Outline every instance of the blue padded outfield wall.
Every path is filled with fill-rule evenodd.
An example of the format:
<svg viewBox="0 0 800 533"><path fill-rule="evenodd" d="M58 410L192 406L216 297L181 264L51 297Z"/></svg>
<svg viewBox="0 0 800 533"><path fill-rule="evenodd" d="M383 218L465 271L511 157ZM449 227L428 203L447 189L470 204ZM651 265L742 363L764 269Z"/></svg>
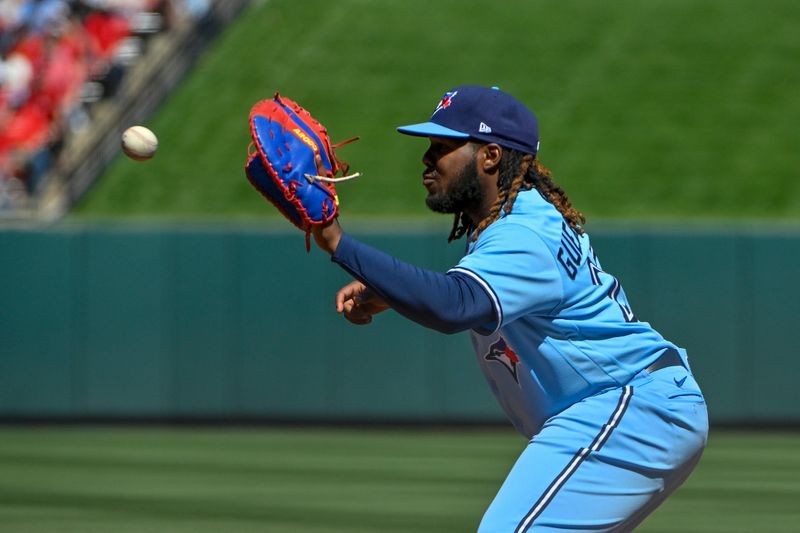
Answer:
<svg viewBox="0 0 800 533"><path fill-rule="evenodd" d="M95 225L0 231L0 418L212 418L353 421L503 421L477 367L466 334L445 337L386 312L369 327L352 326L334 312L333 295L349 278L319 251L305 252L302 235L282 227L280 231L256 226ZM799 230L691 229L592 228L593 243L605 269L620 278L637 315L689 351L692 366L706 392L713 422L799 423L800 419L800 360L794 336L800 324L800 300L795 280L800 254ZM458 260L464 243L446 244L447 227L436 226L402 232L377 228L352 233L405 260L443 271Z"/></svg>

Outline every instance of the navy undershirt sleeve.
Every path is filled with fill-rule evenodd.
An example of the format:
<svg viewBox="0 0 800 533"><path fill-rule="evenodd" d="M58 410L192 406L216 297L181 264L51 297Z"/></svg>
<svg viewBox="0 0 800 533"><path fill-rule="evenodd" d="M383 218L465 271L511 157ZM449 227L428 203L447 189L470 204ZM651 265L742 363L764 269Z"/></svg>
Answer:
<svg viewBox="0 0 800 533"><path fill-rule="evenodd" d="M454 333L470 329L478 329L483 325L496 320L495 313L491 300L482 287L470 277L456 273L444 274L423 269L404 262L344 234L341 239L331 259L372 290L394 309L406 317L422 325L444 333Z"/></svg>

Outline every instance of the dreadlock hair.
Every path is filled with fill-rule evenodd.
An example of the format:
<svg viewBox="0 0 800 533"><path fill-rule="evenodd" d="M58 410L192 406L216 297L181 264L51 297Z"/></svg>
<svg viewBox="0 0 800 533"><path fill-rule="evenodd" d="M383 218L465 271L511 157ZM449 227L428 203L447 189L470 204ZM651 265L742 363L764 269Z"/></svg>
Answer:
<svg viewBox="0 0 800 533"><path fill-rule="evenodd" d="M534 188L561 213L568 225L579 234L585 233L582 226L585 222L585 216L573 207L564 190L554 182L551 173L535 156L511 149L504 149L500 164L498 183L498 195L487 216L476 225L471 237L472 242L476 240L482 231L499 218L502 212L510 213L520 190L529 190ZM448 242L460 238L469 230L473 223L465 213L457 212Z"/></svg>
<svg viewBox="0 0 800 533"><path fill-rule="evenodd" d="M461 238L467 231L471 225L471 221L465 213L461 212L455 213L453 225L448 239L448 243Z"/></svg>

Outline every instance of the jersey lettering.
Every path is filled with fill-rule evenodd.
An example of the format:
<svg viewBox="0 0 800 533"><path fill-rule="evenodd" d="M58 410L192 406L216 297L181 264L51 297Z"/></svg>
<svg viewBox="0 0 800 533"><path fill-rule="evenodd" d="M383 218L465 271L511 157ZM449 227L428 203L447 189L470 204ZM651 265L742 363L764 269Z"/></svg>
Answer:
<svg viewBox="0 0 800 533"><path fill-rule="evenodd" d="M575 280L576 275L581 262L581 250L579 238L573 229L566 224L566 222L562 222L562 227L561 246L557 254L557 260L571 280Z"/></svg>

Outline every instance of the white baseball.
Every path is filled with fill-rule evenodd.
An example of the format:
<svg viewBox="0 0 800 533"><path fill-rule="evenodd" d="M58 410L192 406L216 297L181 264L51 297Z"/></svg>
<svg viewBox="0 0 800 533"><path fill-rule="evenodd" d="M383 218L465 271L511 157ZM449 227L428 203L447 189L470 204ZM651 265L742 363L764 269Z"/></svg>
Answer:
<svg viewBox="0 0 800 533"><path fill-rule="evenodd" d="M130 158L137 161L142 161L147 160L153 157L158 147L158 139L152 131L145 127L136 125L126 129L122 135L121 144L123 152Z"/></svg>

